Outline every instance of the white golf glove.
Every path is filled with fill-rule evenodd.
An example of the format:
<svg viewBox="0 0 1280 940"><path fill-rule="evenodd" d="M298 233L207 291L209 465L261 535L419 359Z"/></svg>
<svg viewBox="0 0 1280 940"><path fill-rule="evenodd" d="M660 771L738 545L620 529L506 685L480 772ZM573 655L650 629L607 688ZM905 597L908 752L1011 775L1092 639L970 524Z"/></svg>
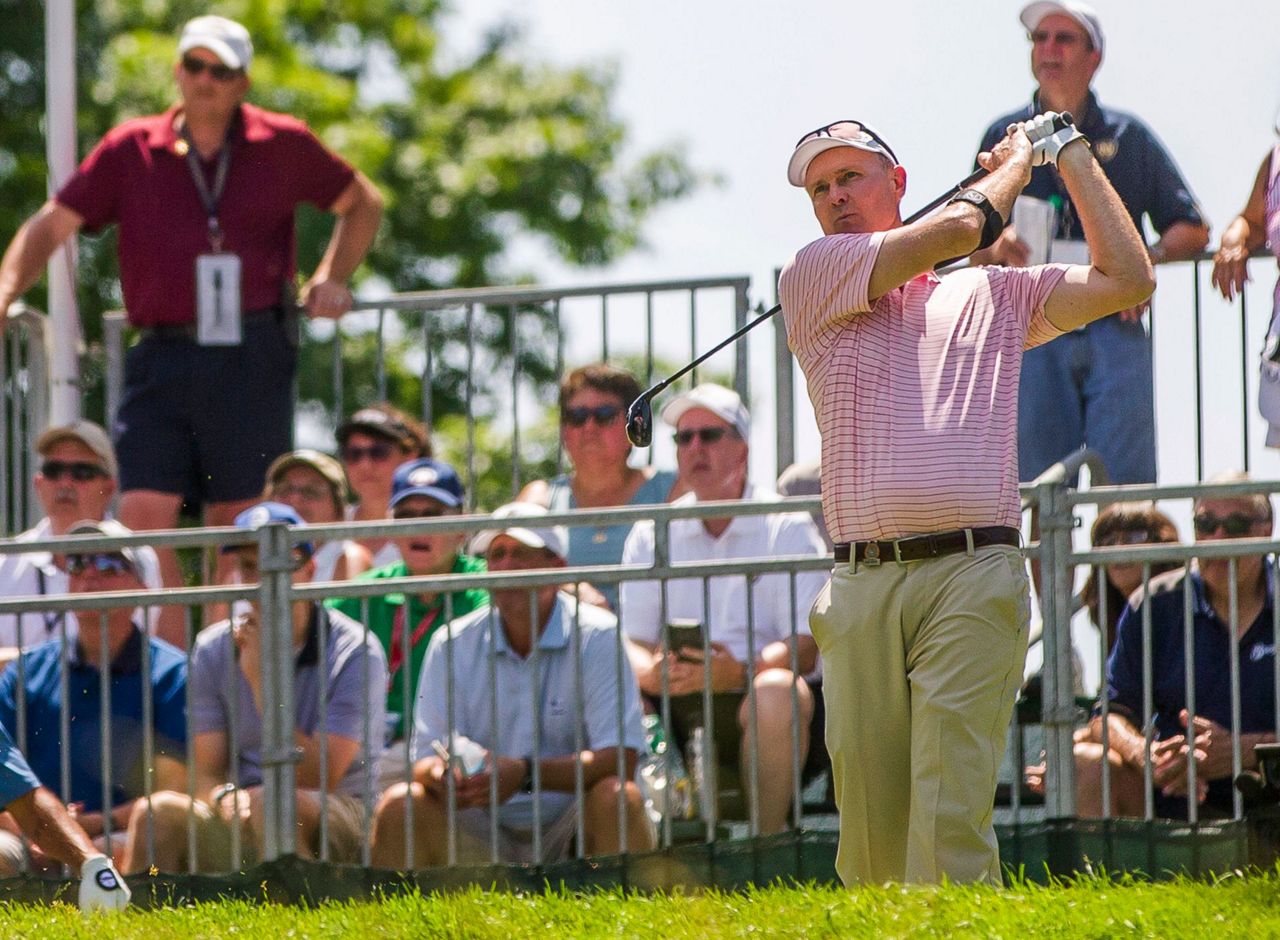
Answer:
<svg viewBox="0 0 1280 940"><path fill-rule="evenodd" d="M86 914L96 910L122 910L127 906L132 894L110 859L104 855L97 855L88 859L82 866L79 894L79 905L82 912Z"/></svg>
<svg viewBox="0 0 1280 940"><path fill-rule="evenodd" d="M1047 163L1056 166L1059 153L1063 147L1075 140L1087 140L1072 123L1058 129L1054 124L1060 117L1058 113L1050 111L1038 115L1028 121L1024 122L1022 126L1032 144L1032 166L1039 166Z"/></svg>

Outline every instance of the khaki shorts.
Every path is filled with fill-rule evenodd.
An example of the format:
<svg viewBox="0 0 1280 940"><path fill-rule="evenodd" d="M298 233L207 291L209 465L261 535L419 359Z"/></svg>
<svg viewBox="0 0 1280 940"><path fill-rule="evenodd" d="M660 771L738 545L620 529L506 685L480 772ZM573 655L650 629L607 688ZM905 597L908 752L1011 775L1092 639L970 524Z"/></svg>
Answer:
<svg viewBox="0 0 1280 940"><path fill-rule="evenodd" d="M498 861L505 863L529 864L559 861L567 858L576 830L577 812L572 805L548 826L544 824L541 845L541 860L535 858L532 830L525 830L499 825L497 832ZM462 865L487 865L493 861L490 815L484 808L459 809L456 814L457 838L457 862Z"/></svg>

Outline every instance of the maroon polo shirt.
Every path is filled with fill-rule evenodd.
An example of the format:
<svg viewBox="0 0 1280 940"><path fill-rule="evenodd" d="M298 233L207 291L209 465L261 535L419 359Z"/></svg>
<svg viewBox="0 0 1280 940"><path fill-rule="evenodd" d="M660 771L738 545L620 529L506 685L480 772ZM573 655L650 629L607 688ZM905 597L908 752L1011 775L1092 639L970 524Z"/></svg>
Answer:
<svg viewBox="0 0 1280 940"><path fill-rule="evenodd" d="M115 222L118 226L118 256L122 291L130 323L141 327L195 322L195 258L209 250L207 217L173 125L178 105L163 113L126 122L106 134L55 198L83 218L86 231L93 233ZM295 208L305 202L327 210L355 176L351 167L330 151L298 119L244 104L232 133L229 171L219 210L225 250L237 254L242 260L242 310L265 309L280 303L283 281L295 277ZM217 160L203 162L206 176L212 186Z"/></svg>

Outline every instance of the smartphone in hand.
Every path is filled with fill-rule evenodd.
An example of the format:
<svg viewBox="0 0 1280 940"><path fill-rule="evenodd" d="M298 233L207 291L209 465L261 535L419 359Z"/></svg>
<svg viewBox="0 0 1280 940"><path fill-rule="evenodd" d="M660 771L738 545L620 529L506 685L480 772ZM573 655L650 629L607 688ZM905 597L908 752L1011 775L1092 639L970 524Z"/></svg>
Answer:
<svg viewBox="0 0 1280 940"><path fill-rule="evenodd" d="M456 753L451 754L446 744L438 738L431 742L431 747L448 768L455 770L465 779L483 770L487 756L485 749L476 743L460 737L456 741Z"/></svg>
<svg viewBox="0 0 1280 940"><path fill-rule="evenodd" d="M702 662L702 655L706 648L704 626L700 621L692 619L672 619L665 626L667 648L685 662Z"/></svg>

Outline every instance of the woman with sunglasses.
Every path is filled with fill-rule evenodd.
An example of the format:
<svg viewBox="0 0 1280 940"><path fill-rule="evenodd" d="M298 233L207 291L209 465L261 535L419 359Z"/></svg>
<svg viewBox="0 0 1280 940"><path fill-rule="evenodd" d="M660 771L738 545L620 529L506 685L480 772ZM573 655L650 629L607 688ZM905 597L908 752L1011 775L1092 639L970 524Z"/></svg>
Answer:
<svg viewBox="0 0 1280 940"><path fill-rule="evenodd" d="M396 468L407 461L432 455L433 451L427 427L389 403L383 402L358 410L336 432L341 460L356 501L345 513L351 521L386 521L392 491L392 481ZM358 540L372 555L372 567L382 567L400 560L400 553L394 542L384 537Z"/></svg>
<svg viewBox="0 0 1280 940"><path fill-rule="evenodd" d="M625 433L626 409L643 391L635 378L625 371L600 362L571 370L562 380L559 393L561 441L574 469L549 481L535 481L524 487L517 500L545 505L550 511L664 503L685 492L673 471L630 465L632 447ZM571 527L567 560L570 566L620 564L630 524ZM617 610L617 585L597 585L590 596L584 592L583 599Z"/></svg>
<svg viewBox="0 0 1280 940"><path fill-rule="evenodd" d="M1099 513L1091 529L1091 545L1096 548L1143 544L1176 543L1181 540L1173 520L1149 501L1111 503ZM1106 635L1106 649L1109 655L1115 641L1117 623L1131 595L1143 583L1143 564L1111 564L1092 567L1080 594L1083 604L1089 611L1091 622ZM1180 566L1175 562L1151 563L1150 574L1154 576ZM1102 617L1102 595L1106 597L1106 624Z"/></svg>

